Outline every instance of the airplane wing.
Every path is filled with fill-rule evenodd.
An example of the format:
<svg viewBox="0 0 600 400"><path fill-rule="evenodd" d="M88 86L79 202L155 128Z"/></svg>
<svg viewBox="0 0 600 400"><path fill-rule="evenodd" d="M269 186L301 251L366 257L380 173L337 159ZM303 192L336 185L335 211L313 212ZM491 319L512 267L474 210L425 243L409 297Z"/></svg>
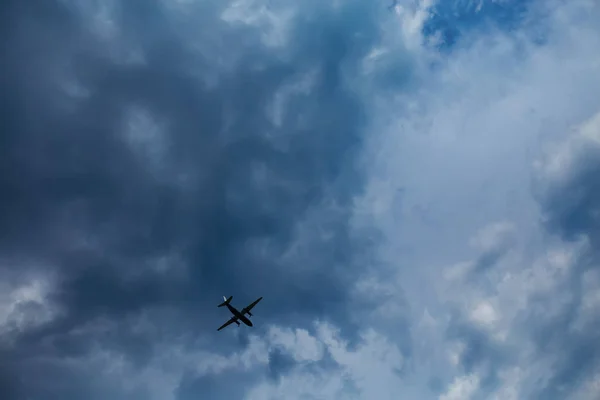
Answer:
<svg viewBox="0 0 600 400"><path fill-rule="evenodd" d="M260 297L252 303L246 307L241 311L243 315L249 312L257 303L261 301L263 297Z"/></svg>
<svg viewBox="0 0 600 400"><path fill-rule="evenodd" d="M231 318L225 323L220 327L217 330L219 331L226 327L232 323L236 322L237 320L237 316L236 318L235 316Z"/></svg>

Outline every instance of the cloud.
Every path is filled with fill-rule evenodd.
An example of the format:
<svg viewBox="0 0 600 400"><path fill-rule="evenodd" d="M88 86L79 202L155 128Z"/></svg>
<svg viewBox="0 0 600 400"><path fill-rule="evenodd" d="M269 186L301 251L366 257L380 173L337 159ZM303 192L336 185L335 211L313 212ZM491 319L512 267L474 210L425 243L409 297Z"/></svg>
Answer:
<svg viewBox="0 0 600 400"><path fill-rule="evenodd" d="M598 234L595 227L597 218L598 195L594 177L598 170L598 158L600 146L600 112L592 116L579 127L574 128L574 133L561 143L548 150L542 159L536 165L540 182L540 194L545 205L547 223L567 239L572 239L583 234L595 243Z"/></svg>
<svg viewBox="0 0 600 400"><path fill-rule="evenodd" d="M315 336L307 335L305 331L296 332L295 346L288 346L288 352L294 354L306 351L307 348L314 348L316 344L324 349L326 353L320 351L314 353L274 382L265 382L256 386L248 394L248 399L269 399L284 396L291 398L394 398L394 388L401 382L400 377L403 366L403 358L398 348L381 335L372 330L362 332L360 340L356 347L351 348L347 342L340 338L340 332L328 324L317 323ZM323 358L330 359L326 365ZM323 363L328 368L323 368ZM309 346L305 345L308 340Z"/></svg>
<svg viewBox="0 0 600 400"><path fill-rule="evenodd" d="M63 1L39 3L37 9L14 2L3 5L3 18L17 22L4 25L6 44L3 100L7 113L2 116L2 172L0 187L3 193L0 229L3 277L9 277L2 300L6 318L1 331L11 331L2 368L20 377L17 397L49 395L70 398L93 395L120 398L146 392L143 385L161 381L162 368L154 368L158 343L201 337L206 346L228 351L251 345L242 332L234 343L215 333L225 315L214 306L221 294L233 294L236 306L264 295L261 306L262 324L286 320L302 325L318 317L346 325L348 300L359 268L355 257L369 257L358 232L350 232L347 216L352 195L361 189L361 178L354 166L364 124L361 102L345 85L345 70L368 50L378 28L369 20L354 25L347 18L373 9L355 3L341 10L327 6L302 9L288 2L273 12L266 2L213 4L192 2L103 3ZM169 398L182 371L174 370L154 396ZM69 385L70 376L103 375L89 384ZM51 375L65 383L54 387L45 377Z"/></svg>
<svg viewBox="0 0 600 400"><path fill-rule="evenodd" d="M470 399L476 391L478 386L478 380L476 376L465 376L456 378L455 380L444 395L440 396L440 400L451 400L466 399Z"/></svg>
<svg viewBox="0 0 600 400"><path fill-rule="evenodd" d="M0 131L0 275L0 393L3 398L149 398L159 400L210 398L399 398L595 398L598 394L598 303L597 154L600 103L598 7L592 2L400 2L390 10L377 2L153 1L143 2L32 2L7 2L0 13L4 38ZM215 306L220 296L233 294L236 307L264 295L253 330L234 326L216 334L228 314Z"/></svg>
<svg viewBox="0 0 600 400"><path fill-rule="evenodd" d="M458 396L462 398L565 398L590 386L598 364L592 344L595 328L574 323L583 293L593 292L589 273L597 265L593 243L596 234L594 222L595 141L581 138L581 132L596 132L594 116L600 108L600 103L590 97L598 89L598 58L589 50L598 43L598 31L591 27L591 15L597 15L599 9L587 2L553 5L538 26L546 32L543 44L531 34L539 31L528 26L506 32L498 29L471 34L449 48L449 54L433 72L425 69L420 91L409 96L387 97L378 104L380 116L377 133L369 138L365 162L371 172L362 209L373 210L375 224L385 233L379 251L388 267L397 271L396 284L406 298L413 354L406 362L415 364L414 372L406 382L425 377L441 383L423 398ZM430 350L417 345L422 337L429 338ZM531 15L541 10L537 3ZM568 128L581 125L574 133Z"/></svg>

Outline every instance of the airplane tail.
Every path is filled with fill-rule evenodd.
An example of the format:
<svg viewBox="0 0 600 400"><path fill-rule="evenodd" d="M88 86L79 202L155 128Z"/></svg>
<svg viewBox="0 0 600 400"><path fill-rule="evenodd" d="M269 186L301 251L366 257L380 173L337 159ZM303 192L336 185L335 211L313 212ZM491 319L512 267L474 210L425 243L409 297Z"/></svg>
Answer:
<svg viewBox="0 0 600 400"><path fill-rule="evenodd" d="M229 296L231 297L227 298L224 296L223 295L224 302L218 305L218 307L222 307L227 305L228 304L229 304L233 297L234 296Z"/></svg>

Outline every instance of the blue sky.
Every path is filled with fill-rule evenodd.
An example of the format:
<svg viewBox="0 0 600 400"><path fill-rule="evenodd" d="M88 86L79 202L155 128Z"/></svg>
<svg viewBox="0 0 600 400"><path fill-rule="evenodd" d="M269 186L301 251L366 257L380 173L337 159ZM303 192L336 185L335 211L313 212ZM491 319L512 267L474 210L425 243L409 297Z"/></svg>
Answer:
<svg viewBox="0 0 600 400"><path fill-rule="evenodd" d="M110 1L33 0L3 2L0 151L0 398L4 399L318 399L596 399L600 397L600 228L600 24L600 9L596 1L420 0L391 2L254 0L180 0ZM253 328L231 326L219 333L215 330L230 316L217 305L224 294L238 307L264 295L256 309Z"/></svg>

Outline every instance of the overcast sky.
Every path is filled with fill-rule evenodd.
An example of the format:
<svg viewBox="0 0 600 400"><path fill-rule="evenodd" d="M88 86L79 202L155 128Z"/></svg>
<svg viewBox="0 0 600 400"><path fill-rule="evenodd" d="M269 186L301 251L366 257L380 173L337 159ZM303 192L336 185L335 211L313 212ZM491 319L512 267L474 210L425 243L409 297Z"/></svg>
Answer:
<svg viewBox="0 0 600 400"><path fill-rule="evenodd" d="M600 399L600 22L600 3L594 0L381 0L121 0L5 0L0 7L0 396L2 400L386 399L463 400L571 399ZM238 309L263 295L253 314L254 328L234 325L215 331L231 314L216 305L229 295Z"/></svg>

